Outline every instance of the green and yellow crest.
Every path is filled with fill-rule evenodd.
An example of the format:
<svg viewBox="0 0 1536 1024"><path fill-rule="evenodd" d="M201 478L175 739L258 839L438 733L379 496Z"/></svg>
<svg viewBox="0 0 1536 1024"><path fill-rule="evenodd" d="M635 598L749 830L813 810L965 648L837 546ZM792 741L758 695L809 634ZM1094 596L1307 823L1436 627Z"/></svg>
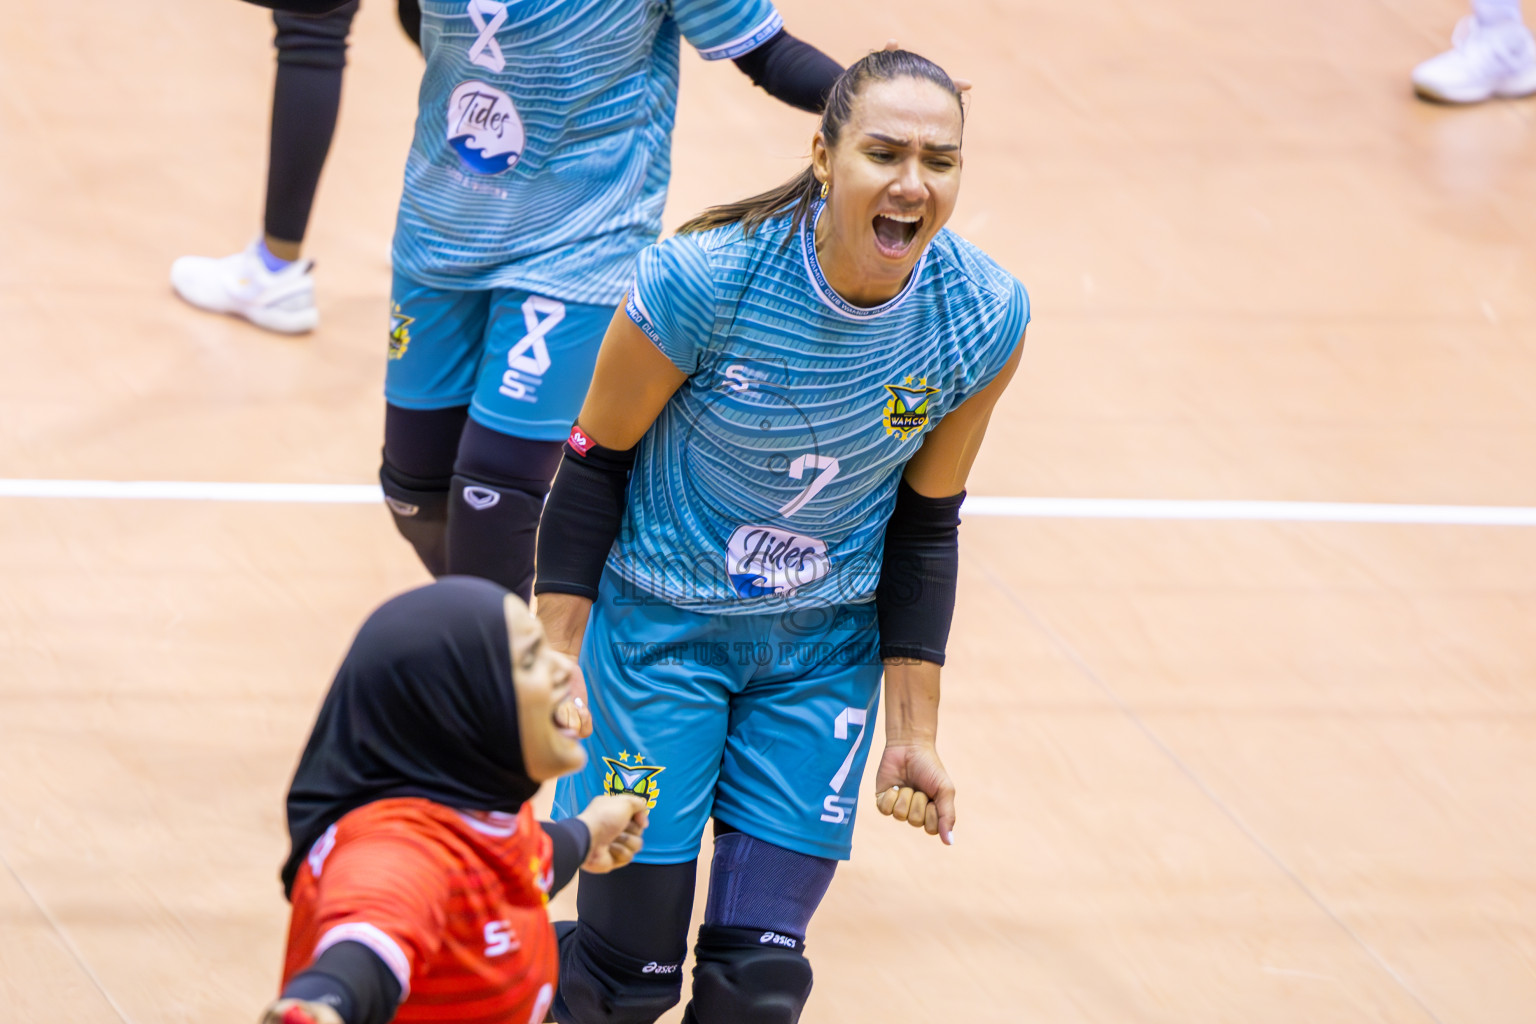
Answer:
<svg viewBox="0 0 1536 1024"><path fill-rule="evenodd" d="M645 799L649 808L654 808L659 794L656 776L665 770L664 766L644 764L645 756L638 754L632 755L622 750L618 759L605 756L601 759L610 767L604 779L604 793L611 795L635 795Z"/></svg>
<svg viewBox="0 0 1536 1024"><path fill-rule="evenodd" d="M883 407L882 421L888 433L893 434L901 441L907 440L925 427L929 419L929 405L932 396L941 390L927 385L926 378L922 378L914 386L913 377L908 376L902 384L888 384L884 386L890 397Z"/></svg>

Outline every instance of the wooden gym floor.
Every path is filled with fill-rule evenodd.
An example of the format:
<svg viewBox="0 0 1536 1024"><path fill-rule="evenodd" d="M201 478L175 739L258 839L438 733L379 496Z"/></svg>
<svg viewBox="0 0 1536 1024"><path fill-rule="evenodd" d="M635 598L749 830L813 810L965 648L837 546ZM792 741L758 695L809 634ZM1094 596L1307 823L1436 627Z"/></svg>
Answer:
<svg viewBox="0 0 1536 1024"><path fill-rule="evenodd" d="M962 584L940 741L960 788L959 845L948 850L870 812L810 936L818 981L806 1022L1526 1022L1536 1018L1536 528L1455 523L1310 522L1284 505L1268 519L1154 518L1153 499L1536 507L1536 101L1436 109L1409 96L1409 68L1445 45L1464 0L1299 0L1293 3L781 0L790 28L847 62L893 35L975 81L963 197L952 225L1012 268L1032 290L1034 315L1024 366L995 418L970 491L980 497L1126 499L1115 516L971 515L964 530ZM0 1022L249 1022L274 991L287 911L274 876L285 847L281 797L320 694L366 611L424 576L378 504L28 497L18 479L370 484L377 463L391 226L420 67L383 0L367 0L356 27L342 120L310 232L324 325L313 337L285 339L181 305L166 284L174 256L234 252L258 227L271 73L267 15L232 0L145 5L15 0L0 42L0 489L0 608ZM789 176L805 154L812 121L756 93L737 71L686 57L669 221Z"/></svg>

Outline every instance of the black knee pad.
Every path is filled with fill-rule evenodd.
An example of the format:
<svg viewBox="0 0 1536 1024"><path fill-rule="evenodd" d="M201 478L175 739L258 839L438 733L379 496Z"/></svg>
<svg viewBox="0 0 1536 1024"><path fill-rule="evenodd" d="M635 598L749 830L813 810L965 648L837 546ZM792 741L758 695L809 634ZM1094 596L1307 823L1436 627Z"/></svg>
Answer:
<svg viewBox="0 0 1536 1024"><path fill-rule="evenodd" d="M379 477L385 500L398 530L412 545L427 570L435 577L447 573L446 532L448 518L449 480L424 480L399 472L385 460L381 466Z"/></svg>
<svg viewBox="0 0 1536 1024"><path fill-rule="evenodd" d="M531 598L537 530L545 494L455 474L450 488L446 545L447 572L482 577L496 582L527 601Z"/></svg>
<svg viewBox="0 0 1536 1024"><path fill-rule="evenodd" d="M531 598L537 527L550 482L560 457L563 442L537 441L504 434L471 419L464 424L458 444L449 508L447 559L449 573L480 576L498 583L527 600Z"/></svg>
<svg viewBox="0 0 1536 1024"><path fill-rule="evenodd" d="M344 69L346 62L347 40L352 22L359 8L358 0L354 0L324 14L306 15L274 12L275 35L274 40L278 63L336 70Z"/></svg>
<svg viewBox="0 0 1536 1024"><path fill-rule="evenodd" d="M803 943L794 937L770 931L705 924L701 926L695 952L692 998L684 1014L684 1024L796 1024L814 983L811 967L803 952Z"/></svg>
<svg viewBox="0 0 1536 1024"><path fill-rule="evenodd" d="M555 925L559 936L559 986L550 1011L551 1018L561 1024L650 1024L679 1001L681 994L681 963L663 964L627 956L598 937L592 929L577 922L573 928L563 922Z"/></svg>
<svg viewBox="0 0 1536 1024"><path fill-rule="evenodd" d="M458 437L453 472L501 486L512 487L542 494L547 492L562 458L564 442L534 440L507 434L469 418L463 425Z"/></svg>

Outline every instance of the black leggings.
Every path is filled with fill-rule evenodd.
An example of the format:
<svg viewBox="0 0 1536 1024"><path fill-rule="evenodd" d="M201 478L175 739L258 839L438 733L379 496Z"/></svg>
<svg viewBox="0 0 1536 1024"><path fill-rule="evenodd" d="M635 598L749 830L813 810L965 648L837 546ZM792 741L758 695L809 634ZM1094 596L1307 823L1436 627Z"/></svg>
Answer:
<svg viewBox="0 0 1536 1024"><path fill-rule="evenodd" d="M296 244L304 239L319 179L335 131L350 27L359 5L354 0L323 16L274 13L277 71L274 85L264 225L266 235ZM420 19L419 0L398 0L397 14L404 30L419 47Z"/></svg>

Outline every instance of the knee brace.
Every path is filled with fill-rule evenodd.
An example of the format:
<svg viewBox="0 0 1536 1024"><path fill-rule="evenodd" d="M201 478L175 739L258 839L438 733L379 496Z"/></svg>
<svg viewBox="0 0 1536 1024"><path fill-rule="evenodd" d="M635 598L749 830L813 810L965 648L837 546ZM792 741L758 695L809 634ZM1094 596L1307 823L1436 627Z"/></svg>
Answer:
<svg viewBox="0 0 1536 1024"><path fill-rule="evenodd" d="M455 474L452 479L448 503L448 523L446 547L447 572L481 577L494 581L528 601L532 591L537 528L545 494L516 487L500 486L491 481Z"/></svg>
<svg viewBox="0 0 1536 1024"><path fill-rule="evenodd" d="M709 889L704 920L706 924L770 931L803 940L812 917L833 879L838 861L792 851L746 834L717 821Z"/></svg>
<svg viewBox="0 0 1536 1024"><path fill-rule="evenodd" d="M454 468L448 511L447 568L450 573L480 576L498 583L527 600L531 597L537 529L544 501L561 449L561 442L534 441L502 434L471 419L464 427Z"/></svg>
<svg viewBox="0 0 1536 1024"><path fill-rule="evenodd" d="M695 952L692 997L683 1017L683 1024L796 1024L812 988L814 974L803 952L803 944L797 938L770 931L706 924L701 926Z"/></svg>
<svg viewBox="0 0 1536 1024"><path fill-rule="evenodd" d="M556 925L559 942L559 986L550 1009L551 1018L561 1024L650 1024L679 1001L681 994L681 963L661 964L627 956L597 936L591 927L563 922Z"/></svg>
<svg viewBox="0 0 1536 1024"><path fill-rule="evenodd" d="M359 8L358 0L352 0L329 12L318 15L303 15L281 12L274 12L275 35L274 40L278 63L336 70L344 69L346 62L347 40L352 22Z"/></svg>
<svg viewBox="0 0 1536 1024"><path fill-rule="evenodd" d="M386 458L381 465L379 477L385 500L399 532L413 547L427 570L435 577L447 573L446 546L445 542L448 517L449 480L427 480L407 475L395 469Z"/></svg>

